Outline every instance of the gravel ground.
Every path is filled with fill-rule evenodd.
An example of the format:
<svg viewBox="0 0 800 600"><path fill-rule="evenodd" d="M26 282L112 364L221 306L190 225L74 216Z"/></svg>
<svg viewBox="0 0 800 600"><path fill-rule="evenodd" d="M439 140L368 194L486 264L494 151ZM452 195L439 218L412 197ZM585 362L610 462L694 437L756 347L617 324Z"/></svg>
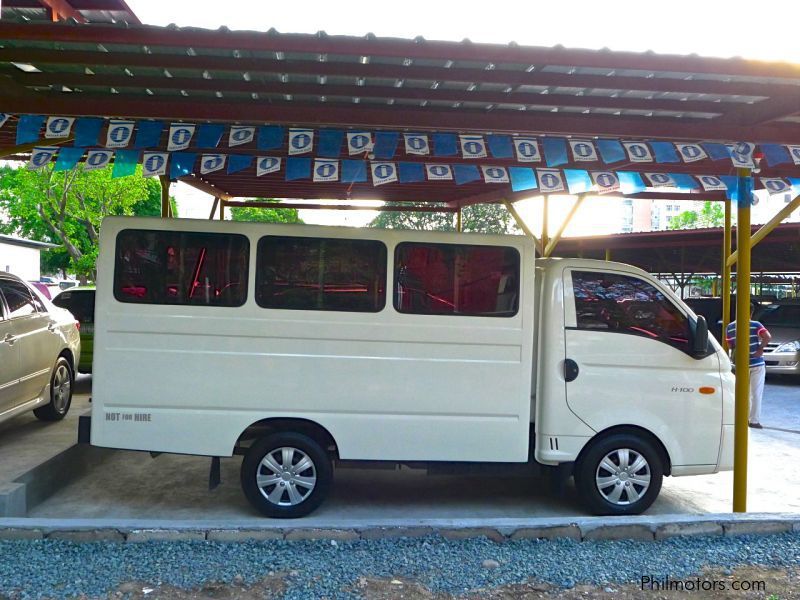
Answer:
<svg viewBox="0 0 800 600"><path fill-rule="evenodd" d="M45 540L0 542L0 598L139 597L149 585L157 598L160 589L201 590L218 583L260 586L259 596L293 599L366 597L364 580L413 581L435 594L468 594L532 581L551 584L567 591L581 585L619 585L639 582L641 577L685 579L714 567L731 576L733 568L748 565L796 570L800 565L800 533L760 537L676 538L659 542L607 541L602 542L546 541L511 541L498 544L483 538L454 541L439 537L362 540L349 542L311 541L298 542L272 541L231 544L210 542L82 543ZM214 594L197 592L184 597L231 597L230 593Z"/></svg>

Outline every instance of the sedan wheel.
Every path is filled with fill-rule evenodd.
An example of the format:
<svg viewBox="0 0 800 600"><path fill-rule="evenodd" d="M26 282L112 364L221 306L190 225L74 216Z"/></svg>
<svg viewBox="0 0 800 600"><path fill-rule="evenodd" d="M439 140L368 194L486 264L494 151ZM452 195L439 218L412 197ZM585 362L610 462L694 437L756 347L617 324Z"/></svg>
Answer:
<svg viewBox="0 0 800 600"><path fill-rule="evenodd" d="M71 366L64 357L58 357L51 375L50 384L50 402L46 405L40 407L34 410L35 416L41 420L48 421L55 421L63 419L66 415L70 407L73 390L74 375Z"/></svg>

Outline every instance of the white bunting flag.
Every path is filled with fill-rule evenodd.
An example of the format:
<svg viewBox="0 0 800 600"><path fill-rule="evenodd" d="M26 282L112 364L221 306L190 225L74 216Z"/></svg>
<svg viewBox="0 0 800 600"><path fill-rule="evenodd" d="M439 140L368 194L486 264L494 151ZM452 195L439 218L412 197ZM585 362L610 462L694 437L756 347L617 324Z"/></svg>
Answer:
<svg viewBox="0 0 800 600"><path fill-rule="evenodd" d="M490 166L481 166L485 183L509 183L510 181L507 169L502 167Z"/></svg>
<svg viewBox="0 0 800 600"><path fill-rule="evenodd" d="M753 153L755 148L755 144L744 142L738 142L740 143L726 145L731 154L731 160L734 167L741 168L752 168L755 166L753 158Z"/></svg>
<svg viewBox="0 0 800 600"><path fill-rule="evenodd" d="M704 191L726 191L727 187L723 181L719 177L715 176L707 175L700 175L695 177L700 183Z"/></svg>
<svg viewBox="0 0 800 600"><path fill-rule="evenodd" d="M187 149L190 145L196 126L193 124L172 124L169 131L168 145L167 150L170 151L178 151Z"/></svg>
<svg viewBox="0 0 800 600"><path fill-rule="evenodd" d="M49 117L46 123L45 130L45 138L53 139L66 138L69 136L72 126L75 120L73 117ZM2 115L0 115L0 121L2 121Z"/></svg>
<svg viewBox="0 0 800 600"><path fill-rule="evenodd" d="M514 138L514 142L515 150L518 162L541 162L541 155L539 147L538 140L534 138Z"/></svg>
<svg viewBox="0 0 800 600"><path fill-rule="evenodd" d="M462 155L464 159L487 158L486 144L482 136L470 135L459 135L462 151Z"/></svg>
<svg viewBox="0 0 800 600"><path fill-rule="evenodd" d="M110 148L123 148L128 146L132 136L135 123L133 121L115 120L113 119L109 121L105 147Z"/></svg>
<svg viewBox="0 0 800 600"><path fill-rule="evenodd" d="M53 157L57 152L57 148L51 147L37 147L32 150L30 159L27 165L28 170L36 170L40 169L49 163Z"/></svg>
<svg viewBox="0 0 800 600"><path fill-rule="evenodd" d="M593 181L598 190L599 195L600 194L619 192L620 188L620 184L618 176L614 172L596 171L590 173Z"/></svg>
<svg viewBox="0 0 800 600"><path fill-rule="evenodd" d="M310 129L289 129L289 155L293 155L304 154L312 152L313 148L314 131Z"/></svg>
<svg viewBox="0 0 800 600"><path fill-rule="evenodd" d="M228 146L231 147L247 144L252 142L255 137L255 127L247 126L231 126L229 136Z"/></svg>
<svg viewBox="0 0 800 600"><path fill-rule="evenodd" d="M453 180L453 173L450 165L440 164L426 164L426 174L428 180L436 181Z"/></svg>
<svg viewBox="0 0 800 600"><path fill-rule="evenodd" d="M226 155L222 154L203 154L201 158L201 174L206 174L220 170L225 166L226 160Z"/></svg>
<svg viewBox="0 0 800 600"><path fill-rule="evenodd" d="M397 169L395 164L390 162L371 162L371 167L373 186L377 186L398 181Z"/></svg>
<svg viewBox="0 0 800 600"><path fill-rule="evenodd" d="M599 161L598 156L594 145L591 141L579 140L569 140L574 159L576 161Z"/></svg>
<svg viewBox="0 0 800 600"><path fill-rule="evenodd" d="M11 116L10 114L4 113L0 113L0 127L2 127L8 120Z"/></svg>
<svg viewBox="0 0 800 600"><path fill-rule="evenodd" d="M622 145L624 146L629 158L630 162L653 162L653 157L649 146L642 142L624 142L623 140Z"/></svg>
<svg viewBox="0 0 800 600"><path fill-rule="evenodd" d="M282 159L278 157L257 157L256 168L256 172L257 176L262 176L266 174L277 172L280 171Z"/></svg>
<svg viewBox="0 0 800 600"><path fill-rule="evenodd" d="M708 155L707 154L700 144L694 143L675 143L676 148L683 161L687 163L708 159Z"/></svg>
<svg viewBox="0 0 800 600"><path fill-rule="evenodd" d="M653 187L676 187L675 181L669 174L661 173L644 173L644 175L650 182Z"/></svg>
<svg viewBox="0 0 800 600"><path fill-rule="evenodd" d="M800 165L800 146L796 145L787 145L786 147L795 165ZM2 125L2 115L0 115L0 125Z"/></svg>
<svg viewBox="0 0 800 600"><path fill-rule="evenodd" d="M761 183L769 193L770 195L791 192L791 187L785 180L778 178L760 178Z"/></svg>
<svg viewBox="0 0 800 600"><path fill-rule="evenodd" d="M347 132L347 142L349 155L356 155L365 153L370 151L374 148L374 143L372 139L372 134L368 132Z"/></svg>
<svg viewBox="0 0 800 600"><path fill-rule="evenodd" d="M562 174L560 170L554 169L536 169L539 182L540 191L545 194L566 191Z"/></svg>
<svg viewBox="0 0 800 600"><path fill-rule="evenodd" d="M429 155L430 151L429 143L427 135L413 134L404 134L405 144L405 152L409 155Z"/></svg>
<svg viewBox="0 0 800 600"><path fill-rule="evenodd" d="M110 162L114 154L114 151L104 150L89 150L84 165L84 170L88 171L105 168Z"/></svg>
<svg viewBox="0 0 800 600"><path fill-rule="evenodd" d="M315 159L313 174L313 182L334 182L339 180L339 161L335 160Z"/></svg>
<svg viewBox="0 0 800 600"><path fill-rule="evenodd" d="M142 170L143 177L148 177L166 175L168 158L169 157L168 153L156 152L143 152Z"/></svg>

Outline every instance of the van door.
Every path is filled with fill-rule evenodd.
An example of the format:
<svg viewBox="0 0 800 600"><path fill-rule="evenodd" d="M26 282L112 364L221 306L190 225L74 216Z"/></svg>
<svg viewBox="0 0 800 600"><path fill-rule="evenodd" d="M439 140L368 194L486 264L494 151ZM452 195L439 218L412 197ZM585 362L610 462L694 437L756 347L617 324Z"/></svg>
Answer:
<svg viewBox="0 0 800 600"><path fill-rule="evenodd" d="M691 356L691 325L688 315L656 283L632 273L575 268L564 271L565 349L565 382L568 407L596 432L618 425L631 425L641 427L656 435L666 447L674 466L715 465L718 459L722 421L722 393L718 358L715 353L698 360Z"/></svg>
<svg viewBox="0 0 800 600"><path fill-rule="evenodd" d="M18 349L16 345L11 323L5 310L2 291L0 289L0 414L14 407L18 393L19 372Z"/></svg>

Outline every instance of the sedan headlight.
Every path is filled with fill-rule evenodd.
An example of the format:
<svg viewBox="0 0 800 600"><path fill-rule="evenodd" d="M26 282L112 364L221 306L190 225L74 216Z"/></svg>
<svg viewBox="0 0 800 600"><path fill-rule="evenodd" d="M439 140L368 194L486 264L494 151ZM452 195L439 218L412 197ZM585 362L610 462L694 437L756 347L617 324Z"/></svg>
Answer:
<svg viewBox="0 0 800 600"><path fill-rule="evenodd" d="M785 343L776 348L775 352L796 352L800 351L800 340L796 340L789 342Z"/></svg>

